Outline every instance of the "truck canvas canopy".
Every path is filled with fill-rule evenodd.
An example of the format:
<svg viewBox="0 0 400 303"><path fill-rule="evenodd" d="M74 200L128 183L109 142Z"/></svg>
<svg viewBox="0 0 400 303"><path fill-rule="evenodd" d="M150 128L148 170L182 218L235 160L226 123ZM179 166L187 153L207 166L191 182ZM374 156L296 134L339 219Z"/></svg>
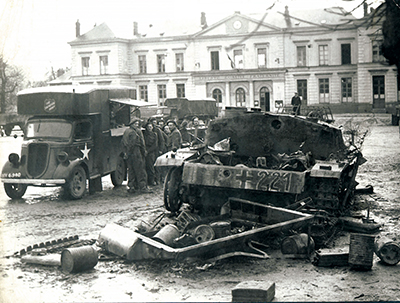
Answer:
<svg viewBox="0 0 400 303"><path fill-rule="evenodd" d="M148 107L157 106L157 104L149 104L149 103L145 101L132 99L128 98L111 98L110 101L125 105L137 107Z"/></svg>

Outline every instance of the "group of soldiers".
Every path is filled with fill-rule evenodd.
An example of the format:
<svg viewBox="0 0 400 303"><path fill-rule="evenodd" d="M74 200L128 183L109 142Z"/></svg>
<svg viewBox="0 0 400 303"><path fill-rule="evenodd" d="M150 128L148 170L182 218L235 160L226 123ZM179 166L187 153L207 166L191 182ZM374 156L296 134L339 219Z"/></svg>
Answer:
<svg viewBox="0 0 400 303"><path fill-rule="evenodd" d="M154 186L162 182L162 173L154 165L158 156L169 151L175 151L182 147L183 139L179 127L175 120L169 120L164 127L162 119L159 124L156 117L150 117L144 125L142 119L134 117L130 122L129 127L125 131L122 138L122 144L124 151L128 169L128 192L133 193L138 191L144 193L151 192L150 186ZM191 123L198 124L198 119L196 116Z"/></svg>

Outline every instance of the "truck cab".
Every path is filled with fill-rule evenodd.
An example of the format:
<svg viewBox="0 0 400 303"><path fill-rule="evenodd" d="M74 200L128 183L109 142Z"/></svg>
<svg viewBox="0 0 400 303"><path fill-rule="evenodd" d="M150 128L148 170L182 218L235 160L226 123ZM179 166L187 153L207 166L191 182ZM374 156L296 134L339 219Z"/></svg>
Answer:
<svg viewBox="0 0 400 303"><path fill-rule="evenodd" d="M46 87L21 91L18 95L18 113L31 115L26 124L24 130L25 134L21 149L21 154L12 153L3 167L1 177L7 195L13 199L22 198L28 186L62 186L70 199L79 199L84 195L89 182L89 192L94 192L102 189L101 178L106 175L111 175L111 180L114 186L119 186L126 178L126 167L121 144L122 135L130 120L132 109L145 105L138 101L131 98L132 89L128 87L76 86L64 86L60 87Z"/></svg>

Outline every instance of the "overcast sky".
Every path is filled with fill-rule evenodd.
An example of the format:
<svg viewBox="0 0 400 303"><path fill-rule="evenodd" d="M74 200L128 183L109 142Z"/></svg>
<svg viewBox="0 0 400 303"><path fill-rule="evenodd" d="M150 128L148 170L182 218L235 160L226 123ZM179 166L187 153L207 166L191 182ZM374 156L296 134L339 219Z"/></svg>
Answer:
<svg viewBox="0 0 400 303"><path fill-rule="evenodd" d="M0 50L5 56L9 62L23 67L33 80L42 80L46 72L52 68L56 69L70 66L70 47L68 43L75 39L75 23L79 18L82 34L90 30L96 24L107 23L112 31L117 34L120 28L132 28L133 21L137 21L139 25L139 30L143 27L162 19L174 21L179 18L188 17L194 18L200 22L200 13L205 11L209 25L239 11L243 14L250 13L263 12L276 1L274 9L283 12L286 4L290 11L301 9L341 6L349 12L363 2L360 0L345 1L341 0L200 0L59 0L0 0L1 17L0 22ZM369 4L375 7L384 0L369 0ZM353 13L357 17L362 17L362 6Z"/></svg>

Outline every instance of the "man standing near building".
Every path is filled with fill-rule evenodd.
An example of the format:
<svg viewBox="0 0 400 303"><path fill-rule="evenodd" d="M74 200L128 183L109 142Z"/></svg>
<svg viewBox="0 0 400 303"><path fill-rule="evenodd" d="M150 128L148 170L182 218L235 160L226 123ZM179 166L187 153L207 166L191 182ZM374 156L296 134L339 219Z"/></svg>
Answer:
<svg viewBox="0 0 400 303"><path fill-rule="evenodd" d="M301 102L301 98L299 96L297 92L295 92L294 95L291 100L291 105L293 106L292 113L295 115L299 115L300 113Z"/></svg>
<svg viewBox="0 0 400 303"><path fill-rule="evenodd" d="M158 154L159 147L158 146L158 136L154 129L153 125L150 121L145 124L145 129L143 132L146 148L147 153L145 159L147 177L147 181L148 185L152 186L156 185L156 174L154 165L156 160L159 155Z"/></svg>
<svg viewBox="0 0 400 303"><path fill-rule="evenodd" d="M153 131L157 134L158 142L158 151L157 156L158 156L166 152L165 147L165 138L164 140L165 134L163 134L163 130L161 129L157 123L157 118L155 117L150 117L148 121L152 123L153 127Z"/></svg>
<svg viewBox="0 0 400 303"><path fill-rule="evenodd" d="M182 142L182 137L180 131L179 132L178 127L177 123L173 120L169 120L167 123L168 126L171 132L168 136L168 145L167 147L168 151L176 150L180 148L181 148Z"/></svg>
<svg viewBox="0 0 400 303"><path fill-rule="evenodd" d="M166 152L166 135L157 122L157 118L155 117L150 117L148 122L151 122L153 126L153 131L157 134L158 144L158 150L156 154L156 158ZM163 177L163 173L159 167L155 167L155 182L158 184L162 184Z"/></svg>
<svg viewBox="0 0 400 303"><path fill-rule="evenodd" d="M135 117L131 121L128 129L126 129L123 135L122 142L126 154L128 170L128 192L132 193L136 191L137 189L142 192L149 192L147 185L147 175L145 165L145 160L146 152L144 139L141 128L141 120Z"/></svg>

